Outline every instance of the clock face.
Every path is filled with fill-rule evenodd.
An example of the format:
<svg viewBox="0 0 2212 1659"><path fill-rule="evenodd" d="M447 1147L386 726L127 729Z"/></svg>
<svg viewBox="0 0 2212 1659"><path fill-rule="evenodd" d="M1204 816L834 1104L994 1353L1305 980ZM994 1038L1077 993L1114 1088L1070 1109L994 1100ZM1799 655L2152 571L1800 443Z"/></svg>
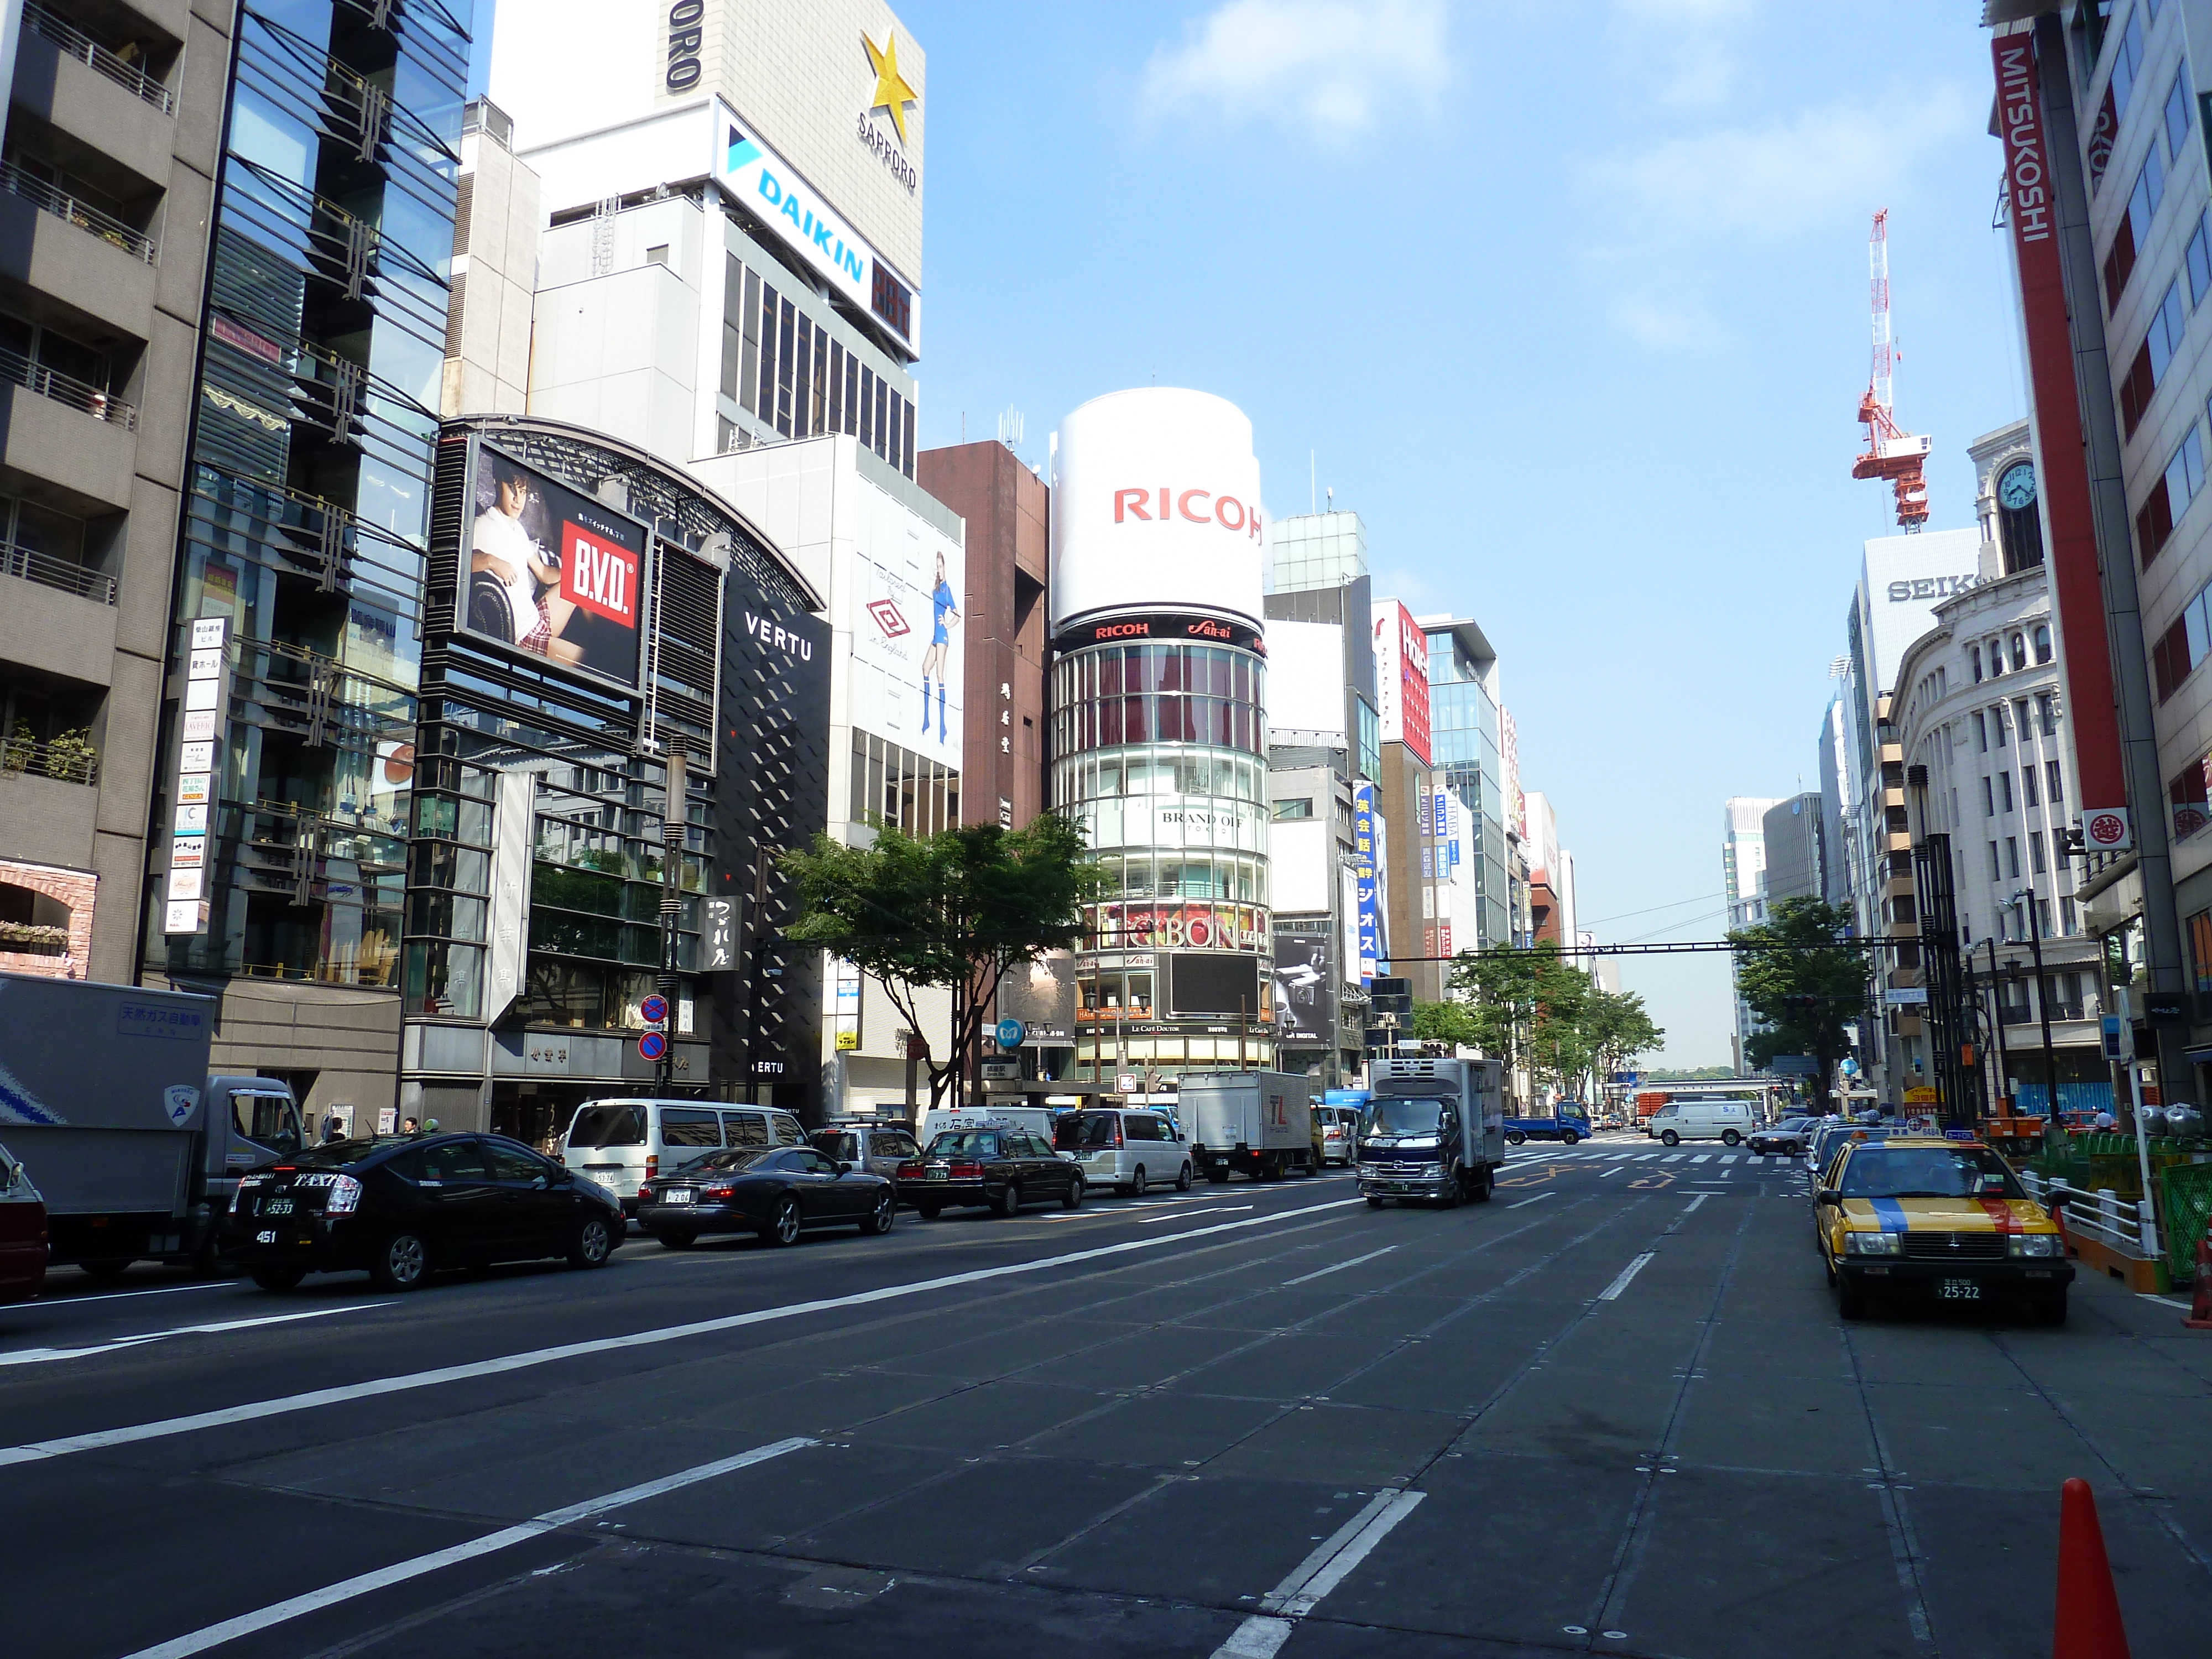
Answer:
<svg viewBox="0 0 2212 1659"><path fill-rule="evenodd" d="M2034 470L2032 463L2021 462L2009 468L2002 475L1997 486L1998 499L2004 507L2016 510L2028 507L2036 501L2036 483Z"/></svg>

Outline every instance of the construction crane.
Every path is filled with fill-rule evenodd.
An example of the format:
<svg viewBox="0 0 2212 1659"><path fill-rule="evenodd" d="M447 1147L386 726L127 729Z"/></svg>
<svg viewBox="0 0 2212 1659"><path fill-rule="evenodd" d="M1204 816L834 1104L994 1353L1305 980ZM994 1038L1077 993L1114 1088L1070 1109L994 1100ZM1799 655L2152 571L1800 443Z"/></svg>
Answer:
<svg viewBox="0 0 2212 1659"><path fill-rule="evenodd" d="M1919 531L1929 517L1923 471L1932 444L1931 437L1910 434L1899 428L1893 415L1893 366L1896 355L1891 331L1887 228L1887 209L1875 212L1869 244L1870 293L1872 313L1872 364L1869 387L1862 396L1857 418L1867 428L1867 448L1856 458L1851 475L1857 479L1883 478L1893 483L1898 524L1908 533Z"/></svg>

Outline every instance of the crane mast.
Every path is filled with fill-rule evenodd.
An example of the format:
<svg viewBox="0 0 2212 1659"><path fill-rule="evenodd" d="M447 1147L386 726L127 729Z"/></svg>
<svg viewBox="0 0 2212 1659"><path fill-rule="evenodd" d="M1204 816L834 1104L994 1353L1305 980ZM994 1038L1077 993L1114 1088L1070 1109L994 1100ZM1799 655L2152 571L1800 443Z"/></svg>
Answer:
<svg viewBox="0 0 2212 1659"><path fill-rule="evenodd" d="M1909 533L1923 528L1929 516L1923 468L1933 442L1929 436L1904 432L1893 415L1893 374L1895 355L1891 321L1887 226L1887 209L1875 212L1869 243L1869 283L1872 318L1872 349L1869 383L1860 401L1857 420L1867 428L1867 448L1856 458L1851 474L1856 479L1887 479L1893 486L1898 524Z"/></svg>

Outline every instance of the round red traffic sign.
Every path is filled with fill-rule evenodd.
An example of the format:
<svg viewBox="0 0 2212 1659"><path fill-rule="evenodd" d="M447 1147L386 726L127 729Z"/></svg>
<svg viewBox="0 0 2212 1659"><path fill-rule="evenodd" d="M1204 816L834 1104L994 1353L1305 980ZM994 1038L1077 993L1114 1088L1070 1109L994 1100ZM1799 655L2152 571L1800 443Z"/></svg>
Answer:
<svg viewBox="0 0 2212 1659"><path fill-rule="evenodd" d="M640 1037L637 1047L641 1057L650 1061L658 1061L667 1053L668 1039L662 1032L648 1031Z"/></svg>
<svg viewBox="0 0 2212 1659"><path fill-rule="evenodd" d="M659 1023L667 1018L669 1010L666 1000L657 993L645 996L640 1006L641 1016L647 1023Z"/></svg>

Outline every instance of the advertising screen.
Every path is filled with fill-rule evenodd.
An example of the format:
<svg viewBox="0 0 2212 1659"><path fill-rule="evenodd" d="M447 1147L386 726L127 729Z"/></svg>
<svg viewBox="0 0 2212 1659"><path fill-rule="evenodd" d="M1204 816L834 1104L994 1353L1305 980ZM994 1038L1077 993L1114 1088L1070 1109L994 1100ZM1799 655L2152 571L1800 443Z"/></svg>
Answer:
<svg viewBox="0 0 2212 1659"><path fill-rule="evenodd" d="M1221 954L1178 953L1169 957L1169 1011L1172 1015L1239 1017L1255 1022L1267 1019L1267 1010L1261 994L1260 963L1255 957Z"/></svg>
<svg viewBox="0 0 2212 1659"><path fill-rule="evenodd" d="M1273 937L1274 1002L1278 1015L1278 1035L1283 1042L1333 1046L1335 1040L1334 988L1330 981L1330 939L1324 923L1321 932L1286 932L1279 927Z"/></svg>
<svg viewBox="0 0 2212 1659"><path fill-rule="evenodd" d="M479 441L471 468L472 496L464 532L463 590L456 606L457 627L479 638L635 691L640 684L646 586L648 579L647 531L636 520Z"/></svg>

